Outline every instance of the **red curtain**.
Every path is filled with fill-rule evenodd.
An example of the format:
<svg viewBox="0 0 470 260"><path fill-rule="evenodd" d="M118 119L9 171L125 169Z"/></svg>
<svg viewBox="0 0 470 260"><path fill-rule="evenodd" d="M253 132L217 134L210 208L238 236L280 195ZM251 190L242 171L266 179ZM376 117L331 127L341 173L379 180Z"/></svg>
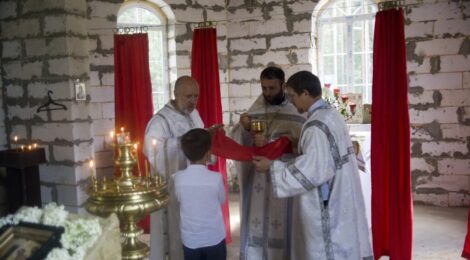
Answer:
<svg viewBox="0 0 470 260"><path fill-rule="evenodd" d="M200 88L200 94L197 108L206 127L209 127L214 124L222 124L223 121L220 90L219 73L217 50L217 37L215 28L202 28L200 29L195 29L193 33L192 54L192 60L191 69L192 77L197 80ZM228 202L228 192L226 168L226 164L225 159L219 157L218 162L208 168L222 173L226 190L227 199L222 208L226 230L226 242L231 243L229 211Z"/></svg>
<svg viewBox="0 0 470 260"><path fill-rule="evenodd" d="M400 8L381 11L376 14L374 38L373 61L373 71L372 100L373 106L371 128L371 160L372 210L372 226L374 255L376 260L384 255L388 255L392 259L406 260L412 257L412 233L413 211L411 191L410 152L410 129L408 105L408 94L403 10Z"/></svg>
<svg viewBox="0 0 470 260"><path fill-rule="evenodd" d="M463 258L470 259L470 207L469 210L467 224L467 234L465 238L464 247L461 255Z"/></svg>
<svg viewBox="0 0 470 260"><path fill-rule="evenodd" d="M148 41L147 34L134 34L130 35L114 35L114 54L115 76L115 129L119 130L122 126L130 133L132 142L138 142L140 148L143 144L146 125L152 116L153 112L152 96L150 74L149 70ZM149 233L149 218L147 217L140 223L146 233ZM138 148L139 165L144 166L144 158L142 150Z"/></svg>

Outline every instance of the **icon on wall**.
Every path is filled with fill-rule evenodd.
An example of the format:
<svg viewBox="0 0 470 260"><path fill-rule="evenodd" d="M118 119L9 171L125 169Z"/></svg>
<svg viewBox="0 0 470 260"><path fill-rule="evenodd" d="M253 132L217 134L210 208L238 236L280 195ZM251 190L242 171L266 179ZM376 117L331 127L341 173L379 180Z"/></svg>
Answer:
<svg viewBox="0 0 470 260"><path fill-rule="evenodd" d="M86 99L86 87L84 82L81 82L78 78L75 82L74 87L75 85L75 100L78 101L85 101Z"/></svg>

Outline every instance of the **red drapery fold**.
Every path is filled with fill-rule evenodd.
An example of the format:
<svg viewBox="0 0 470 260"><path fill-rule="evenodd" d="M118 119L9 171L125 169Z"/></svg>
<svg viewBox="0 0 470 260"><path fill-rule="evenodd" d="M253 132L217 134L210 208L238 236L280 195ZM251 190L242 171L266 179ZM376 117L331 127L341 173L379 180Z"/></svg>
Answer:
<svg viewBox="0 0 470 260"><path fill-rule="evenodd" d="M464 247L461 255L463 258L470 259L470 208L469 208L467 224L467 234L465 238Z"/></svg>
<svg viewBox="0 0 470 260"><path fill-rule="evenodd" d="M214 135L212 139L212 151L215 155L223 157L227 159L231 159L239 161L251 161L254 155L262 156L266 157L271 160L275 160L283 154L292 152L292 148L290 140L286 137L282 137L261 147L244 146L239 144L233 140L225 136L225 134L222 130L218 130Z"/></svg>
<svg viewBox="0 0 470 260"><path fill-rule="evenodd" d="M412 231L413 211L411 191L410 152L410 130L408 104L408 94L403 10L399 8L377 12L375 24L373 58L373 71L372 100L373 106L371 134L372 134L371 146L372 222L373 245L375 260L384 255L389 255L391 260L398 259L402 260L411 259L412 253Z"/></svg>
<svg viewBox="0 0 470 260"><path fill-rule="evenodd" d="M137 142L141 148L143 144L146 125L152 116L153 110L150 74L149 70L148 41L147 34L130 34L128 35L114 35L114 54L115 76L115 129L125 128L125 130L130 132L132 141ZM149 231L149 219L147 216L140 224L147 234ZM138 149L140 164L143 167L145 158L142 153L142 149Z"/></svg>
<svg viewBox="0 0 470 260"><path fill-rule="evenodd" d="M197 108L206 127L209 127L214 124L222 124L223 120L220 91L219 72L217 50L217 37L215 28L203 28L199 29L195 29L193 33L192 58L191 71L192 77L196 79L200 88L200 94ZM223 176L227 200L222 206L226 230L226 242L231 243L229 211L228 202L228 190L226 168L226 164L225 159L219 158L217 163L209 168L216 171L220 172Z"/></svg>

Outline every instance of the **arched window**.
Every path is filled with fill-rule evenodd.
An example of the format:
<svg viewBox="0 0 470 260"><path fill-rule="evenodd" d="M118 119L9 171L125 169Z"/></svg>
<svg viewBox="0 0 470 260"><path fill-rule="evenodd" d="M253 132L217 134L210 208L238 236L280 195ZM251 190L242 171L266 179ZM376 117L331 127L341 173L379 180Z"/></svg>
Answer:
<svg viewBox="0 0 470 260"><path fill-rule="evenodd" d="M316 26L318 49L318 72L323 83L329 83L334 87L339 87L342 93L362 93L363 103L371 103L372 95L372 59L374 24L374 19L377 8L373 1L361 0L332 0L330 1L323 1L323 4L319 3L316 19Z"/></svg>
<svg viewBox="0 0 470 260"><path fill-rule="evenodd" d="M118 27L135 27L148 26L149 52L149 63L152 87L152 96L154 111L155 112L165 105L169 98L167 43L167 33L166 28L167 20L164 14L158 8L140 3L126 4L121 8L118 14L117 21Z"/></svg>

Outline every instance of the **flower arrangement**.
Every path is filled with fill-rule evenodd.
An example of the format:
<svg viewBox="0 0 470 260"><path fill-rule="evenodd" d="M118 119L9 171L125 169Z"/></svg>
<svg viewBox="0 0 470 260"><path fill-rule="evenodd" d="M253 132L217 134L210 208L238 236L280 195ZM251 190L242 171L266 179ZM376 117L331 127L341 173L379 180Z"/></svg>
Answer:
<svg viewBox="0 0 470 260"><path fill-rule="evenodd" d="M60 241L63 247L59 248L54 248L48 255L46 259L49 260L63 260L70 259L79 260L84 259L87 249L91 247L102 233L101 227L97 218L90 219L76 218L68 218L68 212L64 210L64 205L59 206L54 203L50 203L42 209L35 207L26 207L22 208L15 214L11 214L0 219L0 228L3 226L8 224L15 225L22 221L47 225L64 227L65 230Z"/></svg>
<svg viewBox="0 0 470 260"><path fill-rule="evenodd" d="M323 89L322 90L322 96L325 101L329 104L336 108L346 121L350 119L354 116L356 107L356 103L348 103L348 101L349 97L345 95L341 95L341 98L340 95L340 89L335 87L332 91L331 89L331 85L329 84L325 84Z"/></svg>

